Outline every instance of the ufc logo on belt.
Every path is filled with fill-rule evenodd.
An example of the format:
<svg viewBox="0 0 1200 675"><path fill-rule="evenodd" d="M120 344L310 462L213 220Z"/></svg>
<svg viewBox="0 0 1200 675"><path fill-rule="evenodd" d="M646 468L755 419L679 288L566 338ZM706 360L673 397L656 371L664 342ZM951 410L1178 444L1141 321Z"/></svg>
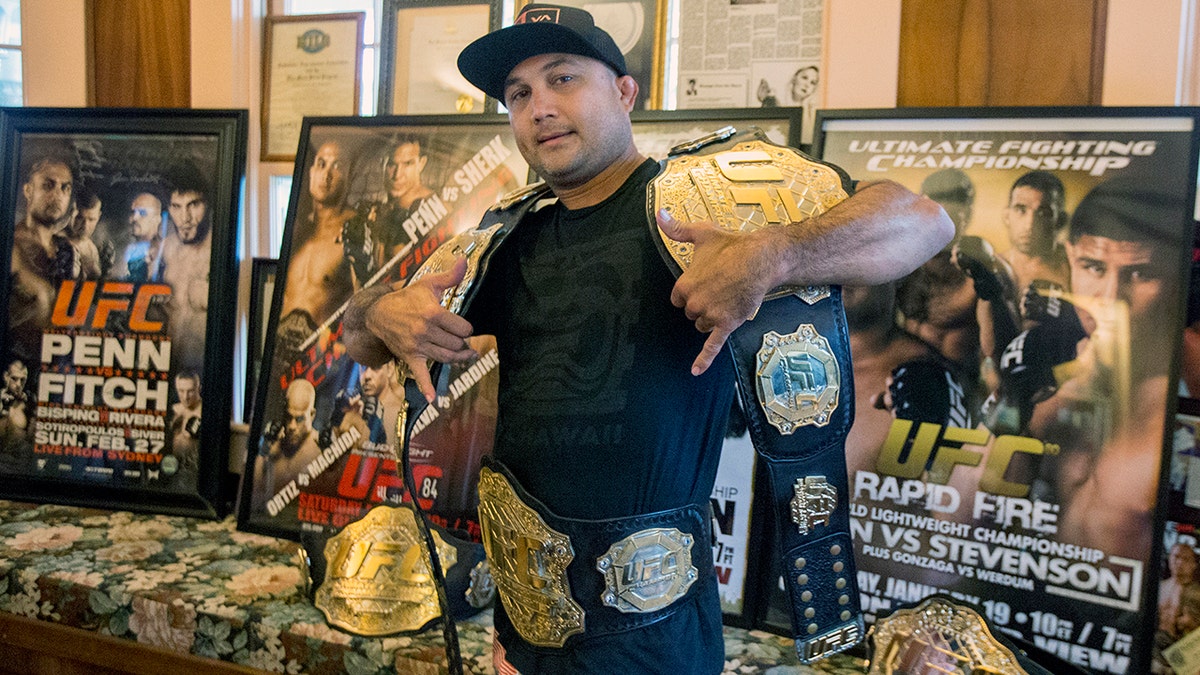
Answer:
<svg viewBox="0 0 1200 675"><path fill-rule="evenodd" d="M765 185L749 186L730 186L729 196L738 204L761 207L768 223L798 222L813 214L803 213L794 193L789 189ZM766 151L751 150L747 151L719 153L715 158L715 162L722 175L732 182L751 183L783 182L785 176Z"/></svg>

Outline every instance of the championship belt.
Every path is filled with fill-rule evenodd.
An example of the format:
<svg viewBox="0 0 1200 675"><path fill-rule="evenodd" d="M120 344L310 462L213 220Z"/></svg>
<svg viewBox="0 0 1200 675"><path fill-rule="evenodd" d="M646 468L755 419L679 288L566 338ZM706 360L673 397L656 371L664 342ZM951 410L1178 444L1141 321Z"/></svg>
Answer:
<svg viewBox="0 0 1200 675"><path fill-rule="evenodd" d="M409 508L380 507L347 526L326 544L318 540L305 543L313 554L309 564L314 576L323 578L313 601L332 624L361 635L376 636L423 630L442 617L447 656L451 674L463 672L454 619L468 616L491 604L497 592L481 545L455 540L452 546L439 528L431 527L423 515ZM489 255L539 197L547 192L544 184L535 184L507 196L498 206L488 211L478 228L460 233L435 250L408 282L451 268L458 256L466 256L469 266L462 282L446 291L440 302L452 312L463 313L478 286ZM427 404L403 364L397 361L395 371L405 390L405 404L397 419L397 455L401 476L410 495L417 495L409 464L409 441L413 426Z"/></svg>
<svg viewBox="0 0 1200 675"><path fill-rule="evenodd" d="M774 289L752 319L745 322L729 338L742 404L753 444L767 466L769 492L778 524L778 555L791 606L791 617L798 659L806 663L849 648L861 640L863 631L849 523L848 485L844 455L846 437L852 422L854 405L848 329L842 305L840 287L814 286ZM735 130L728 127L707 137L673 149L648 188L647 203L650 223L662 208L678 221L710 221L731 232L744 232L766 227L804 227L804 219L819 215L848 196L850 181L840 169L812 159L794 149L773 144L756 129L735 138ZM655 228L662 253L677 276L691 264L692 244L671 240L660 228Z"/></svg>
<svg viewBox="0 0 1200 675"><path fill-rule="evenodd" d="M1018 647L1015 642L992 631L986 618L976 608L939 593L926 598L914 607L901 608L876 621L870 632L871 658L869 675L1050 675L1085 674L1083 670L1031 645Z"/></svg>
<svg viewBox="0 0 1200 675"><path fill-rule="evenodd" d="M573 641L627 632L661 621L687 605L687 600L715 581L711 551L711 513L706 503L621 518L588 520L558 516L523 489L501 461L484 457L479 484L479 522L503 608L514 628L526 642L539 647L561 648Z"/></svg>
<svg viewBox="0 0 1200 675"><path fill-rule="evenodd" d="M422 629L441 615L432 575L430 557L421 540L413 510L408 507L376 506L363 517L348 525L326 542L324 549L325 579L316 592L314 603L325 615L329 623L357 634L368 636L381 636ZM433 535L443 572L457 564L457 551L435 531Z"/></svg>

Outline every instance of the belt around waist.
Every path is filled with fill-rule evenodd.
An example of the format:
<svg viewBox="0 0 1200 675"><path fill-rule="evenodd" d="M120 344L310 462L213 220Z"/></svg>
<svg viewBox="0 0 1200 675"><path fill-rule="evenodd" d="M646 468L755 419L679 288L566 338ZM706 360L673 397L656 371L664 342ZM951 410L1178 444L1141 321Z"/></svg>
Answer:
<svg viewBox="0 0 1200 675"><path fill-rule="evenodd" d="M683 600L699 591L714 576L711 550L711 520L707 507L694 504L663 511L616 519L590 520L560 517L526 492L501 462L485 456L479 484L480 502L479 513L484 545L505 610L520 636L532 645L561 648L572 635L577 640L624 632L662 620L687 604Z"/></svg>

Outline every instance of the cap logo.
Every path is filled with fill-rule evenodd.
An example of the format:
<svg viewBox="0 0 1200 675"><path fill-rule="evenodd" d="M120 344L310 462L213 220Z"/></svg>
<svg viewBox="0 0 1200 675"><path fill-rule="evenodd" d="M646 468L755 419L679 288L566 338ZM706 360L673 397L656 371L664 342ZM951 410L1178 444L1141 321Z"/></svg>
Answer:
<svg viewBox="0 0 1200 675"><path fill-rule="evenodd" d="M542 22L559 24L559 18L560 10L556 8L538 8L528 10L522 13L514 23L518 24Z"/></svg>

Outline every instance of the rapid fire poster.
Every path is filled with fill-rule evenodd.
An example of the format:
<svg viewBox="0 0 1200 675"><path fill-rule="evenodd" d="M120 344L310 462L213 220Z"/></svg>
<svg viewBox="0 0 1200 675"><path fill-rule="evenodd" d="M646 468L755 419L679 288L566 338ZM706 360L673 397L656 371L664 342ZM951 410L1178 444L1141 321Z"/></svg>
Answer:
<svg viewBox="0 0 1200 675"><path fill-rule="evenodd" d="M118 111L81 117L76 110L5 111L5 163L11 181L3 212L8 219L6 303L0 394L0 473L10 495L93 503L142 509L155 508L212 516L223 510L216 502L218 476L224 474L228 417L214 412L229 408L229 369L206 369L210 355L227 363L233 354L230 333L233 316L209 307L210 291L231 283L232 227L237 182L244 153L245 112L230 111L226 121L187 113L156 115L148 110L134 133Z"/></svg>
<svg viewBox="0 0 1200 675"><path fill-rule="evenodd" d="M1095 673L1147 673L1163 517L1160 500L1166 428L1174 406L1176 363L1192 238L1192 206L1197 154L1194 117L1188 110L1134 110L1056 115L1034 110L1008 116L1002 110L971 119L891 111L833 111L820 117L816 152L860 181L894 180L941 203L956 224L955 241L914 273L888 286L845 289L856 391L855 421L847 446L852 524L863 604L870 620L940 591L985 610L994 629L1018 636Z"/></svg>
<svg viewBox="0 0 1200 675"><path fill-rule="evenodd" d="M396 421L405 393L391 363L377 370L351 361L343 344L342 319L350 297L361 288L407 281L437 247L459 232L475 227L488 207L527 182L528 168L516 148L504 117L481 118L310 118L302 132L263 364L239 509L239 523L242 528L297 539L304 533L329 534L358 519L378 503L408 501L396 464ZM495 423L498 362L494 338L472 338L478 360L442 370L438 399L416 419L410 449L418 503L435 522L477 540L476 485L480 457L490 452Z"/></svg>

